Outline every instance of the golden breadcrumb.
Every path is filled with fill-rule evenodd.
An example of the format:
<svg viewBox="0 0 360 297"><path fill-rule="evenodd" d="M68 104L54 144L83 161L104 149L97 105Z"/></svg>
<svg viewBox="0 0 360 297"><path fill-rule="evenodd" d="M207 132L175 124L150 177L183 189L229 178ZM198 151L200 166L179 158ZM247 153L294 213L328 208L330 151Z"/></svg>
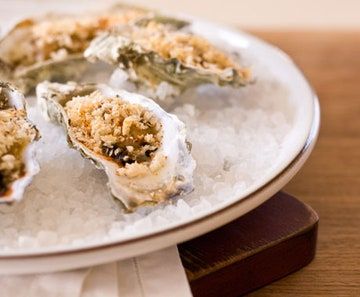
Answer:
<svg viewBox="0 0 360 297"><path fill-rule="evenodd" d="M27 66L50 59L61 60L69 54L80 54L86 49L93 38L97 36L100 32L107 30L114 26L128 23L143 16L145 12L141 10L133 9L127 9L127 10L115 12L110 14L82 16L71 17L67 16L62 17L54 16L53 20L51 18L39 22L31 21L31 29L29 33L29 41L25 40L21 46L22 51L14 52L13 59L13 65L20 66Z"/></svg>
<svg viewBox="0 0 360 297"><path fill-rule="evenodd" d="M23 154L25 147L31 142L37 138L37 130L32 124L27 121L26 116L26 112L23 110L17 110L14 108L8 108L10 109L0 110L0 193L6 190L7 186L24 174L25 164L24 166Z"/></svg>
<svg viewBox="0 0 360 297"><path fill-rule="evenodd" d="M130 31L125 33L132 40L142 46L144 49L158 53L163 59L176 59L186 66L191 67L208 69L214 71L221 71L230 68L236 69L240 75L246 78L250 75L249 70L241 68L226 54L212 45L209 41L199 36L188 33L172 30L170 26L152 21L145 26L135 26Z"/></svg>
<svg viewBox="0 0 360 297"><path fill-rule="evenodd" d="M65 107L65 111L69 119L70 130L74 137L81 143L94 152L101 155L105 155L118 163L122 167L129 168L126 173L121 169L119 173L133 176L142 175L147 171L157 149L160 147L162 139L162 129L161 125L155 116L151 112L136 104L131 104L116 97L110 98L103 95L100 92L96 91L87 96L75 97L66 103Z"/></svg>

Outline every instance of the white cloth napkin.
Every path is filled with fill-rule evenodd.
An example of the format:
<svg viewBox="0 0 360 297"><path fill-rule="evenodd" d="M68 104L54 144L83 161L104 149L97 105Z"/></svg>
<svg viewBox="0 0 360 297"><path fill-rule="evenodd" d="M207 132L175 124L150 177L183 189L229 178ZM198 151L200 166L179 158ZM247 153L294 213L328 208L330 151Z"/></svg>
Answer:
<svg viewBox="0 0 360 297"><path fill-rule="evenodd" d="M177 246L174 246L169 248L138 257L93 267L74 271L45 274L17 276L0 276L0 296L3 297L166 297L170 296L175 297L185 297L192 296L188 282L178 254Z"/></svg>

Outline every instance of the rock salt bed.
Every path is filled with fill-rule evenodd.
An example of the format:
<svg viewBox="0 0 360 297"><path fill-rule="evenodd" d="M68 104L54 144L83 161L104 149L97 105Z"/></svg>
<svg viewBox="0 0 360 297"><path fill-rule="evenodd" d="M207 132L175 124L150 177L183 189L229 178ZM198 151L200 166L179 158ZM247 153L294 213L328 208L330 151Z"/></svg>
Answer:
<svg viewBox="0 0 360 297"><path fill-rule="evenodd" d="M186 196L152 208L142 208L132 214L125 214L116 201L112 199L106 186L106 175L101 171L96 169L89 161L82 158L77 151L69 149L62 129L50 123L45 122L33 104L29 108L30 118L36 123L42 135L42 139L38 145L38 157L41 167L41 171L27 191L23 201L12 206L0 206L0 251L64 245L77 246L97 242L125 238L151 230L155 230L199 214L238 196L252 186L256 180L264 176L276 163L281 153L282 145L291 127L291 119L285 117L287 107L287 92L276 83L259 80L255 85L239 90L221 89L214 87L204 86L183 95L182 103L170 108L187 126L189 140L192 142L192 153L197 162L197 168L195 174L195 191Z"/></svg>

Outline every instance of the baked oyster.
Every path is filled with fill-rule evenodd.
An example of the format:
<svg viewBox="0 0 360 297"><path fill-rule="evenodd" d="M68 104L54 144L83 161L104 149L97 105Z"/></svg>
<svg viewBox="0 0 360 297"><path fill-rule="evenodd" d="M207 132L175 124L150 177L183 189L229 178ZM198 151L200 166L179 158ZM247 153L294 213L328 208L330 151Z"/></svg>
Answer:
<svg viewBox="0 0 360 297"><path fill-rule="evenodd" d="M228 85L236 87L246 85L250 80L250 73L249 69L241 67L226 53L218 49L205 39L190 32L189 27L173 21L169 18L161 20L148 18L131 24L123 25L102 34L92 41L84 54L86 58L93 62L100 60L118 66L128 74L129 80L135 83L141 89L150 90L149 96L164 99L168 94L177 95L188 88L207 83L223 86ZM168 92L163 93L166 88Z"/></svg>
<svg viewBox="0 0 360 297"><path fill-rule="evenodd" d="M90 159L99 168L105 170L112 195L120 200L129 211L139 206L146 204L155 204L171 197L188 193L193 190L193 182L192 178L195 167L195 162L191 156L186 138L185 126L176 116L167 113L152 100L137 94L131 93L121 90L115 90L105 85L89 84L78 84L71 82L64 84L44 82L37 86L36 91L39 105L46 119L63 124L67 134L69 145L79 151L83 157Z"/></svg>
<svg viewBox="0 0 360 297"><path fill-rule="evenodd" d="M26 111L24 98L22 94L6 83L0 82L0 203L17 201L21 199L26 188L31 181L33 176L38 173L39 167L35 159L34 152L34 141L39 140L39 133L35 126L28 120Z"/></svg>
<svg viewBox="0 0 360 297"><path fill-rule="evenodd" d="M0 42L0 80L11 82L24 92L27 93L33 89L38 83L44 80L65 81L78 79L87 68L87 63L83 56L83 52L87 47L92 39L102 31L107 30L115 25L124 24L150 14L147 10L135 7L123 5L119 5L104 13L80 15L61 15L51 14L35 19L26 19L18 23Z"/></svg>

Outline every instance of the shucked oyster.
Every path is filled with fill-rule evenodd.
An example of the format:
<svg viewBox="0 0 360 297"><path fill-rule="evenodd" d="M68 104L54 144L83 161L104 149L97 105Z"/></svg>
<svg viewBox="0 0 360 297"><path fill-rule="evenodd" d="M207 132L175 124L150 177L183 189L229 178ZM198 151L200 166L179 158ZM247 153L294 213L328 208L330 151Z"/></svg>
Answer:
<svg viewBox="0 0 360 297"><path fill-rule="evenodd" d="M85 52L85 56L91 61L101 60L120 67L128 73L130 80L154 91L155 97L162 99L160 87L165 81L175 95L188 88L207 83L221 85L242 86L247 84L251 78L249 70L240 66L228 55L215 47L205 39L180 28L169 18L164 21L160 22L155 19L151 19L117 27L117 28L101 35L92 41L89 47Z"/></svg>
<svg viewBox="0 0 360 297"><path fill-rule="evenodd" d="M48 15L38 19L26 19L16 25L0 42L0 80L12 82L19 87L22 91L27 92L34 88L39 81L47 80L66 81L72 79L77 79L86 69L87 64L83 57L83 52L87 47L92 39L100 32L108 29L115 25L122 24L135 20L151 13L143 9L122 5L114 7L111 11L97 14L77 15Z"/></svg>
<svg viewBox="0 0 360 297"><path fill-rule="evenodd" d="M81 85L74 83L63 84L44 82L37 86L38 103L47 119L63 124L67 132L69 144L76 149L80 151L83 156L92 160L98 168L104 169L108 177L112 195L119 199L129 210L143 204L159 202L176 195L185 194L193 190L192 179L195 163L190 154L188 144L185 138L185 125L175 116L167 113L151 100L139 95L120 90L114 90L104 85Z"/></svg>
<svg viewBox="0 0 360 297"><path fill-rule="evenodd" d="M12 202L21 199L25 189L30 182L33 176L38 172L39 168L34 156L34 151L33 142L39 138L39 134L35 126L28 121L25 107L24 96L7 84L0 82L0 203L7 202Z"/></svg>

